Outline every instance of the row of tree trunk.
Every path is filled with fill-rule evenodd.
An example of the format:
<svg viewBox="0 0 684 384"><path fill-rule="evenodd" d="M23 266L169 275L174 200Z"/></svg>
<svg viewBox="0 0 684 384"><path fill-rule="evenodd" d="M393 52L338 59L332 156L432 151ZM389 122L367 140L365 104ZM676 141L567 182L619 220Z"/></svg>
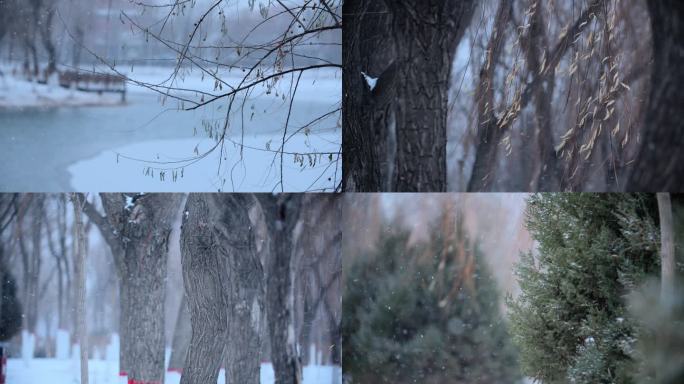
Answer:
<svg viewBox="0 0 684 384"><path fill-rule="evenodd" d="M190 194L181 211L182 196L177 194L99 194L106 215L100 214L94 205L84 200L83 211L99 229L111 249L120 279L120 302L121 370L132 383L162 383L164 374L164 293L169 235L178 216L182 215L181 240L181 259L185 294L183 298L176 328L177 348L172 355L169 367L178 367L183 360L181 384L216 382L222 363L226 368L226 383L259 383L263 335L269 335L271 355L277 383L301 383L302 369L296 343L294 282L296 269L295 246L302 231L301 214L305 207L323 199L337 201L336 197L305 196L301 194ZM188 322L183 318L190 318L191 338L184 338ZM331 328L339 328L339 316L331 321ZM259 227L264 228L265 236L256 234ZM332 204L330 213L334 215L338 208ZM329 300L323 300L325 306L335 305ZM340 255L332 249L334 259ZM330 332L339 336L339 330Z"/></svg>

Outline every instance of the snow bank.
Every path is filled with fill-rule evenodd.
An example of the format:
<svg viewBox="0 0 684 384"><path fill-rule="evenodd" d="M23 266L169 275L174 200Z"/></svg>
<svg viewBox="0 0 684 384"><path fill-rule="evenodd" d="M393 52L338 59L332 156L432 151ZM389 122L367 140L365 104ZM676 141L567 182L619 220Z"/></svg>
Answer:
<svg viewBox="0 0 684 384"><path fill-rule="evenodd" d="M15 78L9 75L5 75L4 77L0 77L0 108L19 108L40 107L44 108L57 107L92 106L117 105L122 103L121 94L105 93L100 94L63 88L55 84L42 84L31 82L21 79Z"/></svg>
<svg viewBox="0 0 684 384"><path fill-rule="evenodd" d="M184 139L147 141L105 151L95 157L75 163L68 168L71 178L71 186L74 190L87 191L91 190L106 191L135 190L173 192L241 191L260 192L280 191L280 157L271 151L279 149L282 133L271 134L259 134L244 137L244 148L240 154L239 137L231 137L225 146L223 159L219 149L196 162L159 164L131 160L126 157L163 162L172 162L191 158L203 153L215 144L214 140L200 137ZM295 155L285 154L283 161L284 190L294 192L325 189L330 192L338 183L341 176L341 161L337 161L337 155L332 155L332 162L328 155L318 156L315 165L309 164L309 157L304 156L304 166L294 161ZM332 130L321 133L297 134L288 141L284 150L295 153L320 152L336 152L340 150L341 135L340 130ZM148 165L158 169L182 166L182 171L178 169L174 180L174 170L165 170L162 176L159 169L148 170Z"/></svg>
<svg viewBox="0 0 684 384"><path fill-rule="evenodd" d="M30 369L18 359L8 359L7 383L15 384L33 384L37 383L70 384L80 382L78 370L74 370L71 365L57 359L34 359ZM89 360L89 372L90 384L115 384L119 382L118 372L116 372L116 362L104 360ZM341 382L341 367L311 365L304 367L304 383L311 384L335 384ZM261 364L261 383L274 383L274 374L271 364ZM178 384L180 380L180 374L175 372L166 372L165 384ZM225 379L223 369L219 374L218 384L225 384Z"/></svg>

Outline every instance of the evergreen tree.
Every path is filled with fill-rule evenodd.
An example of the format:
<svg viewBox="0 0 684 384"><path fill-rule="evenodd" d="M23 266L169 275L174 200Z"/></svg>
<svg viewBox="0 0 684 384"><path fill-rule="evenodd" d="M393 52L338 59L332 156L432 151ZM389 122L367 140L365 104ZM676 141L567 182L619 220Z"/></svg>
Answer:
<svg viewBox="0 0 684 384"><path fill-rule="evenodd" d="M346 266L345 289L343 304L344 372L350 375L353 383L445 383L513 383L520 379L515 353L509 340L505 322L501 315L497 288L477 248L468 245L460 232L453 242L454 233L442 233L437 229L428 243L414 246L408 244L408 234L404 232L384 234L373 252L363 257L345 258L354 260L353 265Z"/></svg>
<svg viewBox="0 0 684 384"><path fill-rule="evenodd" d="M514 340L520 349L522 370L525 374L546 383L633 383L635 375L633 352L636 322L627 312L625 296L650 274L657 274L659 270L657 207L653 196L618 194L538 194L528 199L527 226L538 245L538 255L526 254L522 256L516 272L521 290L519 297L508 302Z"/></svg>

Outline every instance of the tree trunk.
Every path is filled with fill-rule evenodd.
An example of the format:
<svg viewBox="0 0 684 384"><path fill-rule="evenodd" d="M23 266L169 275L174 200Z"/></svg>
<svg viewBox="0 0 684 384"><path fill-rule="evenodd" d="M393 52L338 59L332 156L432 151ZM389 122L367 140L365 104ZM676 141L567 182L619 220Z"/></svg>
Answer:
<svg viewBox="0 0 684 384"><path fill-rule="evenodd" d="M39 285L42 260L42 227L43 211L44 195L37 194L32 197L31 238L31 270L28 294L28 301L27 316L28 328L31 333L35 334L38 317Z"/></svg>
<svg viewBox="0 0 684 384"><path fill-rule="evenodd" d="M102 193L100 195L106 214L106 218L99 214L92 205L86 202L84 206L84 212L99 229L111 249L120 279L120 325L121 345L120 370L128 375L129 384L149 383L162 383L164 376L164 299L169 235L181 201L181 194L114 194Z"/></svg>
<svg viewBox="0 0 684 384"><path fill-rule="evenodd" d="M17 212L16 238L18 244L22 262L22 292L23 298L22 302L24 311L22 318L22 327L30 333L34 334L37 321L37 307L39 292L38 284L40 275L41 263L41 224L43 208L43 200L44 196L40 194L26 194L20 203L15 202L15 208ZM30 213L30 233L31 247L29 248L27 242L28 235L25 233L24 220Z"/></svg>
<svg viewBox="0 0 684 384"><path fill-rule="evenodd" d="M674 294L676 266L675 257L675 245L673 219L671 202L669 193L657 193L661 240L661 298L666 302L672 299Z"/></svg>
<svg viewBox="0 0 684 384"><path fill-rule="evenodd" d="M419 2L407 2L396 0L373 1L349 0L344 2L343 52L344 82L343 116L345 120L343 136L344 153L353 154L344 158L344 190L352 191L446 191L446 131L448 92L451 68L456 48L473 14L475 0L426 0ZM378 79L373 88L366 84L362 72Z"/></svg>
<svg viewBox="0 0 684 384"><path fill-rule="evenodd" d="M128 375L133 384L140 383L162 383L164 375L164 301L168 246L168 239L171 229L166 230L150 227L141 226L140 231L134 239L130 241L125 255L127 275L124 281L127 286L128 313L122 326L126 329L126 342L130 354L126 362Z"/></svg>
<svg viewBox="0 0 684 384"><path fill-rule="evenodd" d="M63 193L60 197L60 212L58 225L59 243L59 255L63 265L65 276L65 291L64 303L62 304L62 308L71 308L71 276L67 245L66 240L68 228L67 227L67 197ZM60 319L59 328L67 330L67 318L66 313L63 312L63 317Z"/></svg>
<svg viewBox="0 0 684 384"><path fill-rule="evenodd" d="M78 324L77 330L80 347L80 354L81 384L88 384L88 337L86 319L86 313L85 300L86 296L85 279L85 262L87 250L85 244L85 235L81 215L83 198L77 198L75 193L72 200L74 211L74 241L76 242L74 263L75 267L76 289L75 295L76 299L76 316Z"/></svg>
<svg viewBox="0 0 684 384"><path fill-rule="evenodd" d="M639 154L633 168L626 190L630 191L671 192L684 192L684 153L681 149L684 145L684 117L681 112L681 108L684 103L684 93L680 91L684 85L684 68L681 64L683 59L684 45L684 32L682 24L684 17L684 2L677 0L647 1L651 22L653 49L653 58L650 96L646 112L645 129Z"/></svg>
<svg viewBox="0 0 684 384"><path fill-rule="evenodd" d="M128 376L129 368L128 359L127 357L131 355L131 343L129 343L130 337L128 334L128 327L127 327L129 315L128 283L124 282L124 278L120 276L119 283L119 298L120 302L119 317L119 333L120 337L119 360L119 376Z"/></svg>
<svg viewBox="0 0 684 384"><path fill-rule="evenodd" d="M296 348L296 339L294 322L293 271L293 245L296 239L295 228L299 219L303 196L302 194L283 194L275 196L270 194L260 194L258 197L269 232L270 242L270 257L267 275L266 295L267 299L266 303L268 316L268 323L271 345L271 359L274 367L276 384L298 384L302 382L302 368Z"/></svg>
<svg viewBox="0 0 684 384"><path fill-rule="evenodd" d="M239 194L190 194L186 204L181 235L181 253L185 291L192 325L192 336L180 384L216 383L225 348L228 347L227 354L226 381L230 383L259 383L261 334L260 321L262 314L261 295L263 275L261 264L256 255L253 226L249 220L248 210L252 202L252 196Z"/></svg>
<svg viewBox="0 0 684 384"><path fill-rule="evenodd" d="M172 350L169 362L168 369L170 371L182 372L190 342L192 332L189 308L188 310L187 298L183 294L174 330L172 345Z"/></svg>
<svg viewBox="0 0 684 384"><path fill-rule="evenodd" d="M72 66L75 68L80 68L81 57L83 48L85 41L85 31L82 25L83 21L82 21L76 25L74 31L74 42L72 48Z"/></svg>
<svg viewBox="0 0 684 384"><path fill-rule="evenodd" d="M5 275L5 270L6 270L4 258L4 245L1 239L0 242L0 322L3 322L2 327L0 327L0 340L5 340L4 330L5 326L4 323L3 310L4 302L7 300L4 295L4 291L5 281L8 280ZM2 235L2 231L0 231L0 235Z"/></svg>
<svg viewBox="0 0 684 384"><path fill-rule="evenodd" d="M328 319L328 326L330 331L331 341L330 355L332 364L342 366L342 348L341 311L338 312L337 319L331 304L326 300L324 303L326 312Z"/></svg>
<svg viewBox="0 0 684 384"><path fill-rule="evenodd" d="M260 356L263 330L261 321L264 312L263 295L264 297L263 270L262 266L257 256L254 243L254 236L250 235L250 251L248 257L234 258L232 264L229 275L231 287L230 298L232 309L229 313L228 344L226 352L226 383L235 383L258 384L260 380Z"/></svg>
<svg viewBox="0 0 684 384"><path fill-rule="evenodd" d="M52 27L54 15L56 10L54 6L47 5L49 6L45 9L44 20L41 21L40 30L41 39L48 56L48 64L45 73L46 77L45 80L47 81L49 76L57 70L56 63L57 65L57 51L52 38Z"/></svg>
<svg viewBox="0 0 684 384"><path fill-rule="evenodd" d="M552 124L553 109L552 103L555 85L555 71L549 71L541 75L541 60L549 56L549 48L544 38L546 23L542 8L542 0L537 0L531 22L529 46L527 50L529 68L532 73L541 77L546 86L536 87L533 92L535 111L537 157L540 163L535 183L537 191L560 191L560 171L553 137Z"/></svg>
<svg viewBox="0 0 684 384"><path fill-rule="evenodd" d="M468 184L468 191L485 191L490 189L496 171L498 160L499 144L505 131L497 123L495 108L494 78L496 66L503 48L503 43L507 25L512 14L512 4L505 2L501 2L498 8L493 25L493 31L487 44L486 57L480 70L477 92L477 106L478 116L477 135L478 139L473 168Z"/></svg>

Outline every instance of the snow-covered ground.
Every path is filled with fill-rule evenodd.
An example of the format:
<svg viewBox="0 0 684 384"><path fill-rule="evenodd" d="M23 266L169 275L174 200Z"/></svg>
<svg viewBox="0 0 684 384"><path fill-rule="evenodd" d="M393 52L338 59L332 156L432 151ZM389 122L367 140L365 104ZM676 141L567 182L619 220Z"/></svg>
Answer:
<svg viewBox="0 0 684 384"><path fill-rule="evenodd" d="M79 91L72 89L63 88L53 82L48 84L41 84L34 82L30 82L7 74L4 76L0 76L0 108L34 108L75 107L92 106L117 105L122 103L122 99L120 94L110 93L99 94Z"/></svg>
<svg viewBox="0 0 684 384"><path fill-rule="evenodd" d="M7 383L12 384L76 384L80 382L80 367L77 360L73 359L62 360L54 359L32 359L27 363L20 359L8 359ZM89 374L90 384L119 384L117 361L101 360L89 360ZM310 384L334 384L341 383L341 368L330 366L305 366L304 371L304 382ZM274 378L272 364L261 364L261 383L274 383ZM176 372L166 372L165 384L178 384L180 380L180 374ZM218 384L225 384L225 379L223 369L219 375Z"/></svg>

